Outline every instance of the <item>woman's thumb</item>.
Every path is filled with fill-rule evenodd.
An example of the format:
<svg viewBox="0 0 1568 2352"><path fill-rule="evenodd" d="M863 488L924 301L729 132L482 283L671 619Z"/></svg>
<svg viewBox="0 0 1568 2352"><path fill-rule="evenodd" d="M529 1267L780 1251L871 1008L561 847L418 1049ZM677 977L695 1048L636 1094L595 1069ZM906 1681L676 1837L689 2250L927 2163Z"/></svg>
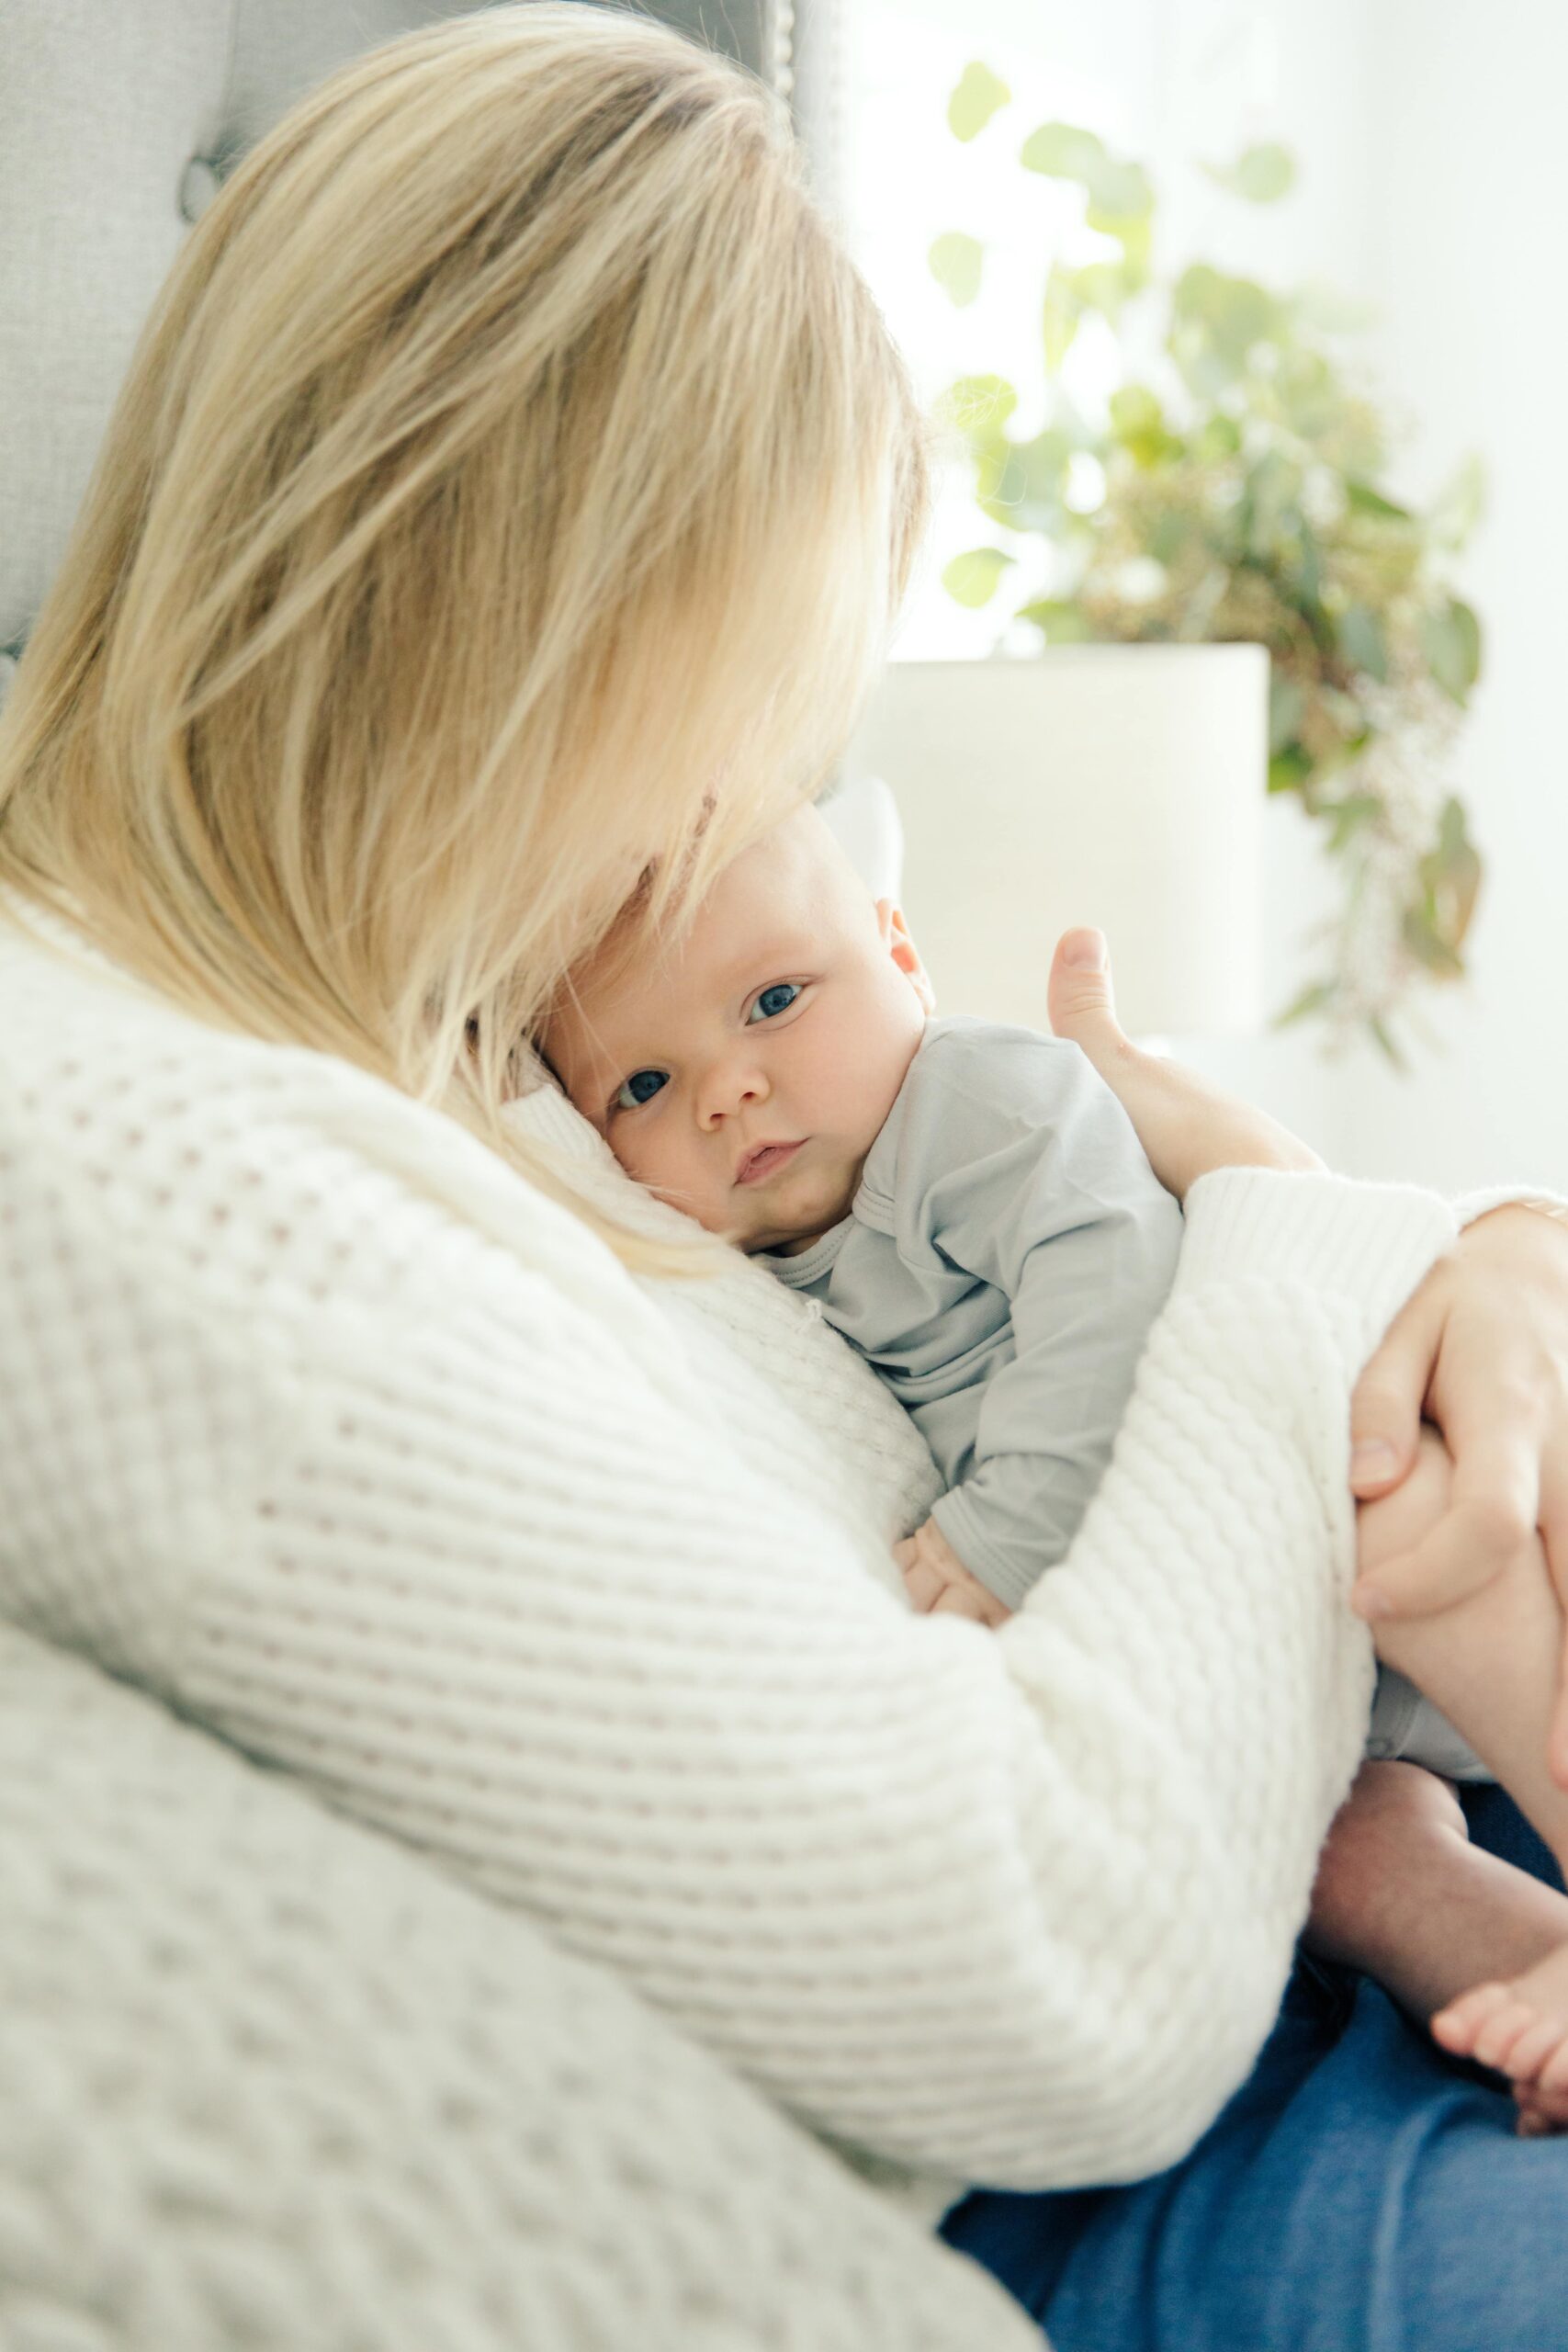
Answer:
<svg viewBox="0 0 1568 2352"><path fill-rule="evenodd" d="M1059 1037L1077 1043L1097 1069L1126 1046L1115 1016L1108 948L1104 934L1096 929L1081 928L1066 932L1057 943L1049 976L1048 1008L1053 1031Z"/></svg>

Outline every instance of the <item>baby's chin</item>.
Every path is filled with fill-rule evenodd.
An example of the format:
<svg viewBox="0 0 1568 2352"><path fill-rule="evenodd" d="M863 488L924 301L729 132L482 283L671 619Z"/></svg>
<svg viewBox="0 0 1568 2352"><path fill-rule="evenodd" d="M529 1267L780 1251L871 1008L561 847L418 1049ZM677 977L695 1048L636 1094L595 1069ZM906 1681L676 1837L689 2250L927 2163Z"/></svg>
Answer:
<svg viewBox="0 0 1568 2352"><path fill-rule="evenodd" d="M766 1224L760 1220L742 1231L731 1226L726 1237L746 1254L792 1255L803 1252L848 1215L854 1190L852 1184L840 1195L828 1201L803 1204L798 1215L784 1215Z"/></svg>

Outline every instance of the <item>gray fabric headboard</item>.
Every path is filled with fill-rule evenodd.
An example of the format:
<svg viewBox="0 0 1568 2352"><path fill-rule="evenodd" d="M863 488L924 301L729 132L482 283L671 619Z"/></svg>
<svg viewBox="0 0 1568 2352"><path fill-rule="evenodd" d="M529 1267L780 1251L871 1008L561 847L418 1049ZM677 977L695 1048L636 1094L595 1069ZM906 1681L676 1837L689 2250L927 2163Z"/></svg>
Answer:
<svg viewBox="0 0 1568 2352"><path fill-rule="evenodd" d="M351 56L418 25L460 13L476 0L0 0L0 693L61 555L137 334L183 237L225 174L301 93ZM789 94L823 193L830 201L837 100L836 0L660 0L649 11L741 62Z"/></svg>

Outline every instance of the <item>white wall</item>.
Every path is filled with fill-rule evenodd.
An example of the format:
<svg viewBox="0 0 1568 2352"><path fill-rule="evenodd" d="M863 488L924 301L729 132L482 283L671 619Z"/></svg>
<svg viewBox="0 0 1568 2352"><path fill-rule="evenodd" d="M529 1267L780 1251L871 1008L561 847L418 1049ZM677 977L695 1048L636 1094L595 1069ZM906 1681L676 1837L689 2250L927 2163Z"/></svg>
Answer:
<svg viewBox="0 0 1568 2352"><path fill-rule="evenodd" d="M1473 936L1472 983L1459 1001L1436 1000L1446 1048L1397 1087L1360 1065L1344 1080L1346 1163L1367 1174L1418 1175L1452 1186L1513 1174L1568 1187L1568 376L1562 93L1568 83L1568 15L1555 0L1503 0L1485 12L1458 0L1378 0L1366 10L1376 151L1371 212L1385 322L1379 345L1386 379L1406 390L1421 427L1409 471L1416 489L1427 491L1456 449L1479 447L1491 477L1489 514L1466 565L1466 585L1487 627L1486 674L1456 761L1489 872Z"/></svg>
<svg viewBox="0 0 1568 2352"><path fill-rule="evenodd" d="M1364 232L1369 204L1371 99L1366 63L1365 19L1379 0L1316 0L1311 11L1280 0L1168 0L1157 11L1158 69L1147 138L1160 197L1161 250L1168 264L1200 257L1281 288L1322 279L1369 310L1377 296L1374 258ZM1328 1058L1320 1031L1309 1025L1238 1041L1177 1040L1181 1057L1266 1108L1304 1136L1334 1165L1349 1166L1355 1148L1347 1129L1347 1057ZM1265 877L1266 1000L1280 1009L1325 968L1319 933L1339 904L1342 882L1323 856L1316 831L1293 799L1281 796L1268 809ZM1280 141L1297 156L1301 176L1288 199L1265 209L1246 206L1215 187L1196 166L1228 162L1250 143Z"/></svg>
<svg viewBox="0 0 1568 2352"><path fill-rule="evenodd" d="M1487 673L1454 762L1489 868L1466 987L1424 992L1429 1044L1402 1079L1369 1048L1329 1062L1310 1031L1183 1051L1294 1124L1337 1163L1359 1173L1415 1176L1454 1186L1514 1173L1568 1185L1568 1083L1559 1081L1568 1015L1568 660L1557 646L1568 535L1568 333L1562 297L1561 91L1568 82L1568 14L1552 0L1502 0L1487 13L1448 0L857 0L855 53L868 86L850 205L852 234L928 390L970 368L1026 366L1034 314L1025 286L1043 282L1043 250L994 260L995 302L953 314L923 274L926 244L943 227L987 231L1016 201L1018 139L1047 112L1087 120L1156 164L1167 245L1283 282L1318 277L1370 302L1382 316L1366 348L1373 382L1415 435L1398 478L1414 496L1431 491L1465 449L1479 447L1492 477L1491 512L1461 578L1488 627ZM1308 829L1289 803L1271 810L1267 911L1274 1001L1285 1001L1308 967L1303 935L1334 900ZM1189 167L1261 138L1281 138L1302 159L1303 180L1287 203L1255 214L1224 199ZM997 634L988 616L959 616L934 588L935 569L985 529L959 500L941 518L929 595L918 605L905 652L984 653ZM977 54L1010 76L1019 102L967 151L931 126L961 63Z"/></svg>

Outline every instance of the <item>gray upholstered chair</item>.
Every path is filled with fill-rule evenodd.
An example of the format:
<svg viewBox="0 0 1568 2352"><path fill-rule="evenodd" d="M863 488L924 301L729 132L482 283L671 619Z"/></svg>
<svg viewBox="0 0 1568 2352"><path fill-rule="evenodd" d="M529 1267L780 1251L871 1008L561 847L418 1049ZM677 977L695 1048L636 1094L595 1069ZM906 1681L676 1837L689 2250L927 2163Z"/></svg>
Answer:
<svg viewBox="0 0 1568 2352"><path fill-rule="evenodd" d="M17 2352L1023 2352L1038 2335L982 2274L950 2254L610 1976L565 1955L526 1917L494 1910L400 1847L342 1821L90 1665L0 1626L0 2346ZM234 159L300 90L353 51L442 11L419 0L0 0L0 643L18 648L60 555L137 329L188 224ZM795 70L796 104L825 125L831 85L824 18L766 0L683 0L671 13L709 21L759 71Z"/></svg>
<svg viewBox="0 0 1568 2352"><path fill-rule="evenodd" d="M461 13L473 0L0 0L0 187L6 202L0 241L0 666L14 659L59 558L136 335L184 235L230 169L296 98L349 56L418 25ZM836 141L838 0L660 0L648 11L735 57L789 94L820 185L830 194Z"/></svg>

